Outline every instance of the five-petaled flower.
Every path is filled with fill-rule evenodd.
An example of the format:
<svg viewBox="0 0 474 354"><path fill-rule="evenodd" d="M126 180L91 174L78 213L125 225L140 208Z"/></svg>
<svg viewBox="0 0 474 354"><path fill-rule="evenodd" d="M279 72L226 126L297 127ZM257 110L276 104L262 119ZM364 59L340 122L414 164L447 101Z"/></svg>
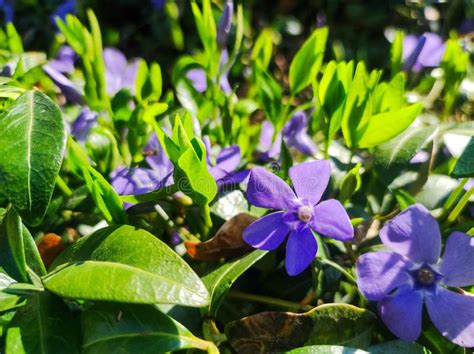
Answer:
<svg viewBox="0 0 474 354"><path fill-rule="evenodd" d="M474 284L474 238L460 232L454 232L449 236L445 249L443 258L439 261L441 250L441 236L439 227L435 219L423 205L415 204L402 212L384 226L380 232L381 241L393 250L369 253L362 255L357 262L357 273L359 290L371 301L378 301L379 312L383 321L392 332L403 340L414 341L420 336L423 305L425 303L429 317L442 335L459 345L466 347L474 347L474 297L448 290L444 287L460 287Z"/></svg>
<svg viewBox="0 0 474 354"><path fill-rule="evenodd" d="M260 167L255 167L251 170L247 190L248 201L255 206L272 209L281 210L269 214L249 225L244 232L244 240L254 248L266 250L272 250L278 247L289 233L289 237L286 246L286 269L289 275L297 275L306 269L315 257L317 252L317 244L313 231L328 237L343 241L347 241L353 238L354 231L348 215L340 202L334 199L319 202L327 187L331 173L330 162L325 160L302 163L289 169L289 175L293 185L295 192L280 178Z"/></svg>

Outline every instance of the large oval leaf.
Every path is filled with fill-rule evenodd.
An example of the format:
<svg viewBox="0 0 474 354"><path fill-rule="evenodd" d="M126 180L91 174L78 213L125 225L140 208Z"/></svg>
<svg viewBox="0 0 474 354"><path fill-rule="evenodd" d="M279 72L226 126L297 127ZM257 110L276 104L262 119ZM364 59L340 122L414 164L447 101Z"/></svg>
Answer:
<svg viewBox="0 0 474 354"><path fill-rule="evenodd" d="M80 240L74 244L61 255L53 265L54 271L44 278L45 287L52 292L64 297L92 300L101 300L134 303L167 303L198 307L208 305L209 295L207 289L188 264L164 243L146 231L125 225L118 227L110 227L102 229Z"/></svg>
<svg viewBox="0 0 474 354"><path fill-rule="evenodd" d="M287 354L369 354L369 352L359 349L352 348L348 347L339 346L321 345L315 346L307 346L299 348L284 353Z"/></svg>
<svg viewBox="0 0 474 354"><path fill-rule="evenodd" d="M58 106L45 95L37 91L27 91L16 99L12 105L0 116L0 129L2 133L0 140L0 190L12 203L19 212L26 223L36 225L40 223L45 213L53 191L56 177L59 171L65 146L66 130Z"/></svg>
<svg viewBox="0 0 474 354"><path fill-rule="evenodd" d="M29 297L26 305L20 309L15 315L7 330L5 352L7 354L49 354L66 353L71 354L80 353L79 322L69 310L62 300L47 292L43 292Z"/></svg>
<svg viewBox="0 0 474 354"><path fill-rule="evenodd" d="M82 314L83 344L83 353L90 354L115 353L119 347L122 353L132 353L151 354L168 352L188 348L197 348L203 350L211 350L215 348L214 344L196 337L186 328L175 320L156 309L145 305L126 305L105 303L96 305L86 311Z"/></svg>

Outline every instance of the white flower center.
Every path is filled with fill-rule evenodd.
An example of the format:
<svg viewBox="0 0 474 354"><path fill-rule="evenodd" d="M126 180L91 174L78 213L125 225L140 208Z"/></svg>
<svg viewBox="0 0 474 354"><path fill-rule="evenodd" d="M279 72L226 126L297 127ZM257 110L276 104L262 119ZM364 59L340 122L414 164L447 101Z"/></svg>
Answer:
<svg viewBox="0 0 474 354"><path fill-rule="evenodd" d="M298 208L298 217L301 221L308 222L309 222L312 216L312 211L311 207L305 205Z"/></svg>

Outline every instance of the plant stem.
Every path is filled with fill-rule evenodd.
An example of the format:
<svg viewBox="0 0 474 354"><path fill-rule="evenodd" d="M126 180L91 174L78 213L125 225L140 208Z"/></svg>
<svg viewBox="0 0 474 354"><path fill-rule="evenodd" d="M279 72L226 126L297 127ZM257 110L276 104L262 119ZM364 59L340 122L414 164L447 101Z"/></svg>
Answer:
<svg viewBox="0 0 474 354"><path fill-rule="evenodd" d="M262 295L251 294L238 291L230 291L228 295L231 298L243 300L247 300L276 306L284 308L288 308L290 309L308 311L314 307L308 305L304 305L299 303L293 302Z"/></svg>
<svg viewBox="0 0 474 354"><path fill-rule="evenodd" d="M58 187L66 197L70 197L73 195L73 191L70 189L66 183L59 174L58 174L56 178L56 184Z"/></svg>

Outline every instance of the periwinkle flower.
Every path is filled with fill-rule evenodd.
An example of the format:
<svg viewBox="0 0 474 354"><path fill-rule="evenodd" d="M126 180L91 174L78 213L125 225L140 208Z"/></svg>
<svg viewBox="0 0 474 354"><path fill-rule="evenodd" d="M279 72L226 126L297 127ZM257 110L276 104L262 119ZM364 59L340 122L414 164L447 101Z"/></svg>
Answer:
<svg viewBox="0 0 474 354"><path fill-rule="evenodd" d="M74 65L77 58L77 56L71 47L67 46L61 46L55 59L54 59L49 62L49 66L55 70L61 73L72 73L75 69Z"/></svg>
<svg viewBox="0 0 474 354"><path fill-rule="evenodd" d="M122 166L115 170L111 175L111 183L119 195L137 195L153 191L169 185L173 183L173 165L167 156L160 144L156 134L152 134L147 144L144 149L145 159L150 168L144 167L137 167L131 168Z"/></svg>
<svg viewBox="0 0 474 354"><path fill-rule="evenodd" d="M163 8L165 4L165 0L151 0L151 3L154 8L159 10L163 9Z"/></svg>
<svg viewBox="0 0 474 354"><path fill-rule="evenodd" d="M12 4L7 0L0 0L0 9L3 14L3 19L4 19L3 23L6 24L13 21L14 15L14 10Z"/></svg>
<svg viewBox="0 0 474 354"><path fill-rule="evenodd" d="M256 206L271 209L278 210L259 219L247 227L244 232L244 240L254 248L266 250L272 250L278 247L289 234L286 246L286 270L289 275L296 275L304 271L310 264L317 254L317 244L313 231L325 236L343 241L351 240L354 236L354 230L348 215L341 203L335 199L331 199L320 202L321 198L327 187L331 173L330 162L325 160L304 163L290 168L289 175L293 185L294 191L280 178L260 167L256 167L251 170L247 190L247 198L250 203Z"/></svg>
<svg viewBox="0 0 474 354"><path fill-rule="evenodd" d="M98 117L98 113L90 110L86 105L81 111L78 116L73 123L71 127L71 134L75 137L78 142L85 142L90 131L97 121Z"/></svg>
<svg viewBox="0 0 474 354"><path fill-rule="evenodd" d="M405 70L411 70L415 72L418 72L425 68L435 67L439 66L440 63L445 50L445 44L440 36L434 33L428 32L419 37L412 35L406 35L404 39L403 48L403 66Z"/></svg>
<svg viewBox="0 0 474 354"><path fill-rule="evenodd" d="M234 5L232 0L227 0L224 6L223 12L221 16L218 24L217 33L217 43L220 48L225 48L227 44L228 37L231 29L232 19L233 14L234 10Z"/></svg>
<svg viewBox="0 0 474 354"><path fill-rule="evenodd" d="M248 176L250 172L249 170L238 170L241 160L241 153L239 145L232 145L221 150L217 155L215 164L212 163L210 158L211 148L210 141L208 136L204 136L203 141L205 145L207 153L207 161L209 172L213 177L221 190L226 187L238 184L244 181Z"/></svg>
<svg viewBox="0 0 474 354"><path fill-rule="evenodd" d="M45 72L60 90L67 100L73 103L82 104L84 101L84 95L76 85L67 77L49 64L46 64L42 67Z"/></svg>
<svg viewBox="0 0 474 354"><path fill-rule="evenodd" d="M134 61L129 64L125 56L122 52L115 48L108 47L103 49L103 55L105 67L105 72L107 88L107 93L111 96L115 95L119 91L124 88L129 89L132 94L134 94L135 88L135 79L138 66L138 62Z"/></svg>
<svg viewBox="0 0 474 354"><path fill-rule="evenodd" d="M274 127L270 122L266 121L263 123L260 138L259 150L262 151L261 157L265 160L273 159L277 159L281 150L281 137L282 135L286 145L297 150L306 155L313 156L317 153L317 147L308 134L307 131L309 119L307 115L304 111L297 111L285 125L281 134L278 134L273 143Z"/></svg>
<svg viewBox="0 0 474 354"><path fill-rule="evenodd" d="M201 68L195 68L188 70L185 76L191 83L197 92L202 93L207 90L207 78L205 70ZM222 72L219 78L219 84L221 89L224 93L229 94L232 90L228 78L228 72ZM228 52L224 49L221 54L220 61L220 69L227 63L228 59Z"/></svg>
<svg viewBox="0 0 474 354"><path fill-rule="evenodd" d="M422 312L424 303L430 318L441 334L460 346L474 347L474 297L449 290L445 287L461 287L474 284L474 238L461 232L453 232L448 238L443 257L440 261L441 247L441 236L439 227L435 219L425 207L417 203L409 207L387 223L379 232L383 244L393 250L368 253L359 257L357 264L358 287L370 301L378 301L379 314L390 331L405 341L415 341L421 333Z"/></svg>

